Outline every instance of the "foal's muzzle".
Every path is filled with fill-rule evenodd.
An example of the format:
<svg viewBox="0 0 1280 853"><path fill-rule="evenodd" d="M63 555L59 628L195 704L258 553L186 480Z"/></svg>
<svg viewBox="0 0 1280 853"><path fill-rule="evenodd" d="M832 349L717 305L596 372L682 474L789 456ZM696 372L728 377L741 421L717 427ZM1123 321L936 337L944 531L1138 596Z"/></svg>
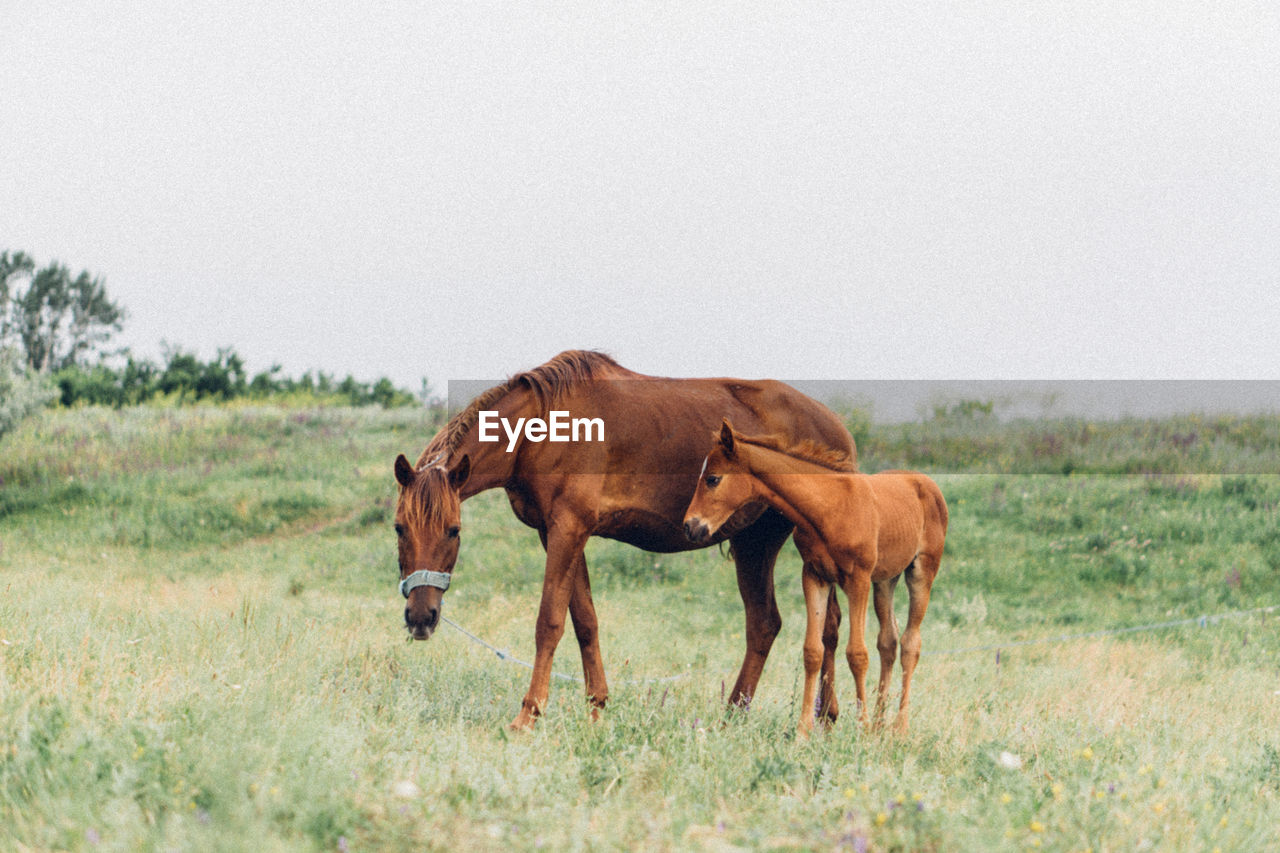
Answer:
<svg viewBox="0 0 1280 853"><path fill-rule="evenodd" d="M709 525L705 521L695 517L686 519L684 525L684 530L688 539L695 543L702 543L711 538L712 532Z"/></svg>

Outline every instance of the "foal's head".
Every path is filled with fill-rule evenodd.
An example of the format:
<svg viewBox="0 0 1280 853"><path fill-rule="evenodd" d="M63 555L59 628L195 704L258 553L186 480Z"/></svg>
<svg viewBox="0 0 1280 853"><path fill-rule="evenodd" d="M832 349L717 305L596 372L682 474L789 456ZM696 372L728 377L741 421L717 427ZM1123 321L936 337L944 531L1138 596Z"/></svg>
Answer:
<svg viewBox="0 0 1280 853"><path fill-rule="evenodd" d="M736 434L726 418L715 438L714 446L704 462L693 498L685 514L684 530L690 540L699 544L706 543L735 512L755 496L755 480L737 453Z"/></svg>
<svg viewBox="0 0 1280 853"><path fill-rule="evenodd" d="M447 470L442 464L430 464L416 471L402 454L394 463L395 476L400 488L394 524L398 539L401 592L407 600L404 615L406 628L414 639L427 640L438 625L444 592L448 587L459 550L461 509L460 489L470 473L469 457L465 456L451 469Z"/></svg>

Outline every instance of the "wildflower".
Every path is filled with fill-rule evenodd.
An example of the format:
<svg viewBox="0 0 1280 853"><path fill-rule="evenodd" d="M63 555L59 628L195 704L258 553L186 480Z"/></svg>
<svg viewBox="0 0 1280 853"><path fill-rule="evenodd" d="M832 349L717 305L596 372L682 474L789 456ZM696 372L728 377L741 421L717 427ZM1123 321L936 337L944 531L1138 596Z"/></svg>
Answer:
<svg viewBox="0 0 1280 853"><path fill-rule="evenodd" d="M1224 815L1220 818L1219 825L1220 827L1224 828L1228 826L1228 819L1226 815Z"/></svg>
<svg viewBox="0 0 1280 853"><path fill-rule="evenodd" d="M889 817L887 813L883 811L878 812L875 818L875 822L877 826L883 826L887 822Z"/></svg>
<svg viewBox="0 0 1280 853"><path fill-rule="evenodd" d="M843 793L846 799L851 799L855 796L855 792L853 788L846 788Z"/></svg>
<svg viewBox="0 0 1280 853"><path fill-rule="evenodd" d="M1000 767L1007 769L1014 770L1020 769L1023 765L1023 761L1021 757L1008 751L1002 751L999 755L997 761Z"/></svg>
<svg viewBox="0 0 1280 853"><path fill-rule="evenodd" d="M1139 775L1146 775L1150 774L1153 770L1153 766L1150 764L1145 764L1140 767L1139 772L1138 770Z"/></svg>
<svg viewBox="0 0 1280 853"><path fill-rule="evenodd" d="M340 853L347 853L349 847L347 838L344 836L340 836L338 840L337 847Z"/></svg>
<svg viewBox="0 0 1280 853"><path fill-rule="evenodd" d="M420 788L411 780L402 780L395 783L393 787L393 795L402 799L413 799L417 797L421 794Z"/></svg>
<svg viewBox="0 0 1280 853"><path fill-rule="evenodd" d="M1000 801L1003 804L1009 804L1012 800L1012 796L1007 792L1001 794Z"/></svg>
<svg viewBox="0 0 1280 853"><path fill-rule="evenodd" d="M1042 823L1036 820L1032 820L1030 823L1030 830L1035 833L1040 833L1044 832L1045 827Z"/></svg>
<svg viewBox="0 0 1280 853"><path fill-rule="evenodd" d="M1165 805L1164 802L1157 802L1152 805L1152 809L1157 815L1162 814L1165 809Z"/></svg>
<svg viewBox="0 0 1280 853"><path fill-rule="evenodd" d="M98 832L93 828L87 829L85 834L87 842L91 845L95 845L99 844L101 839Z"/></svg>
<svg viewBox="0 0 1280 853"><path fill-rule="evenodd" d="M1082 759L1087 760L1091 760L1094 755L1093 751L1090 746L1086 746L1080 751L1079 755Z"/></svg>
<svg viewBox="0 0 1280 853"><path fill-rule="evenodd" d="M1054 798L1057 799L1061 797L1063 791L1063 787L1061 783L1055 782L1051 788L1051 792Z"/></svg>

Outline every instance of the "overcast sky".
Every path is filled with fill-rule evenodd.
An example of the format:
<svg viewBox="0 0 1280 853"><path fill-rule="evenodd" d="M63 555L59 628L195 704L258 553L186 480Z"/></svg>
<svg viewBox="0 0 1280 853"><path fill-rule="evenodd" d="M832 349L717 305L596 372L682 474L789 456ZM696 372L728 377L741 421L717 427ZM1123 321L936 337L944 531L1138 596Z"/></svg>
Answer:
<svg viewBox="0 0 1280 853"><path fill-rule="evenodd" d="M17 3L0 26L0 246L100 273L131 315L122 341L155 356L162 338L207 355L231 344L258 370L278 361L294 375L308 368L442 386L450 379L504 377L570 347L601 348L636 370L656 374L805 378L1280 378L1280 4L1235 2L795 4L629 3L297 3L221 2Z"/></svg>

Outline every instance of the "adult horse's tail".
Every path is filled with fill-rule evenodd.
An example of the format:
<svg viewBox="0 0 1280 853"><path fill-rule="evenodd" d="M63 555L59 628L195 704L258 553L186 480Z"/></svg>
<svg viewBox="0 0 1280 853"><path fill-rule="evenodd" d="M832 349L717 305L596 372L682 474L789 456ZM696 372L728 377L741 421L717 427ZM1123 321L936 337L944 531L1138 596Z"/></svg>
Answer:
<svg viewBox="0 0 1280 853"><path fill-rule="evenodd" d="M949 515L947 504L939 487L934 483L931 495L941 523L942 531L945 535L948 527Z"/></svg>

